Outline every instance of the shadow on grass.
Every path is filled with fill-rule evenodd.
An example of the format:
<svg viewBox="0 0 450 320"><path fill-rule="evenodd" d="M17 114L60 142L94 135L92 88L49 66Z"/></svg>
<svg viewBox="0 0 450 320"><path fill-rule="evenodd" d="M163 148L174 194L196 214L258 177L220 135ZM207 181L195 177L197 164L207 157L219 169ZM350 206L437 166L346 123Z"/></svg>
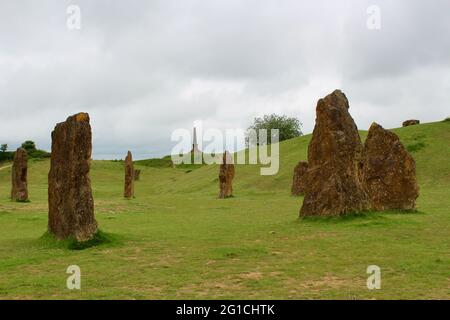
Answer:
<svg viewBox="0 0 450 320"><path fill-rule="evenodd" d="M50 233L48 231L43 234L39 239L40 244L46 247L58 248L72 250L82 250L94 247L104 246L111 247L117 246L121 244L122 240L119 236L114 234L108 233L98 230L98 231L93 238L87 241L80 242L72 238L64 240L58 240Z"/></svg>
<svg viewBox="0 0 450 320"><path fill-rule="evenodd" d="M405 215L423 215L427 214L421 211L413 210L388 210L384 211L367 211L363 212L351 213L345 215L329 217L327 216L317 216L299 217L297 221L300 222L307 222L330 223L340 223L356 221L363 220L373 220L382 219L388 216L398 215L396 216Z"/></svg>
<svg viewBox="0 0 450 320"><path fill-rule="evenodd" d="M262 246L247 246L243 245L238 247L219 247L211 249L210 251L214 259L224 259L247 258L252 257L255 258L259 257L269 254L266 248Z"/></svg>
<svg viewBox="0 0 450 320"><path fill-rule="evenodd" d="M20 203L25 204L31 203L31 201L29 199L25 200L15 199L11 199L11 202L19 203L20 205Z"/></svg>

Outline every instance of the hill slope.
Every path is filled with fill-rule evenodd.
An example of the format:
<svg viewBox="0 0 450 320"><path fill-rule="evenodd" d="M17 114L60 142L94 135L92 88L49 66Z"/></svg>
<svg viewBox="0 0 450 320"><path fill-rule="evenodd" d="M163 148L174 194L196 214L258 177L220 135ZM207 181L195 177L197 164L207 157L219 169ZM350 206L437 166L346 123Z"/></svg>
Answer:
<svg viewBox="0 0 450 320"><path fill-rule="evenodd" d="M450 185L450 165L448 164L450 156L450 122L436 122L403 128L394 129L393 131L398 134L404 144L410 151L416 160L418 178L421 185L438 184ZM280 169L277 175L271 176L260 176L260 165L238 165L236 169L236 177L234 185L236 196L256 191L269 192L289 192L294 166L301 160L307 160L307 150L311 135L307 135L280 143ZM160 192L165 192L171 190L177 190L183 192L199 192L197 191L216 193L218 181L217 179L218 167L213 165L199 168L184 175L177 176L176 180L167 181L161 180L157 182ZM363 142L367 134L367 131L360 131ZM176 184L171 183L176 181Z"/></svg>

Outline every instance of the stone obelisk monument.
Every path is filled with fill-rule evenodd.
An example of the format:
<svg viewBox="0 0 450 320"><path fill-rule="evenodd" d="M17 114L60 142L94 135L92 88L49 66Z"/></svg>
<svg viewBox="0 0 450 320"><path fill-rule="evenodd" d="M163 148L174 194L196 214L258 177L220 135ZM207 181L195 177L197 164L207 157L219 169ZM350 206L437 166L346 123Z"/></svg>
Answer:
<svg viewBox="0 0 450 320"><path fill-rule="evenodd" d="M198 146L197 139L197 134L196 127L194 127L193 130L193 141L192 148L191 152L193 153L197 153L201 151L199 150Z"/></svg>
<svg viewBox="0 0 450 320"><path fill-rule="evenodd" d="M193 130L193 137L191 155L191 163L196 164L202 164L203 162L203 155L201 150L199 149L197 139L197 134L196 127L194 127Z"/></svg>

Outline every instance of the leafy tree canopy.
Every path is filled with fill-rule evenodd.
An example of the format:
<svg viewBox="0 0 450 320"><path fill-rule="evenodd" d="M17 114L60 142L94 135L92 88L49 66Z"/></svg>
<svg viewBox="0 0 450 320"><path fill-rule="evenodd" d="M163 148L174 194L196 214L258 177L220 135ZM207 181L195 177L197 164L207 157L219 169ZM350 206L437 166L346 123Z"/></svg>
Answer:
<svg viewBox="0 0 450 320"><path fill-rule="evenodd" d="M262 129L266 129L269 136L271 129L279 129L279 142L303 135L301 128L303 124L296 118L283 115L269 114L262 117L258 117L254 119L253 123L248 127L247 138L247 145L256 145L257 143L253 137L248 135L248 132L253 129L257 132ZM272 142L273 132L272 135L268 137L267 143Z"/></svg>

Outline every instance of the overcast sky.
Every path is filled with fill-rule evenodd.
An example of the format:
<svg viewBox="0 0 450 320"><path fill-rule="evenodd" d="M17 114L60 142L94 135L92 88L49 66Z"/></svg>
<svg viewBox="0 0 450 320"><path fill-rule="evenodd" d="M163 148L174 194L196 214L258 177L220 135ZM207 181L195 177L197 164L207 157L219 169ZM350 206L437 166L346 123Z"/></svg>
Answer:
<svg viewBox="0 0 450 320"><path fill-rule="evenodd" d="M388 128L399 127L404 119L416 118L424 122L441 120L450 115L450 1L446 0L338 0L319 1L283 0L210 0L112 1L108 0L36 1L0 0L0 143L8 143L13 150L26 139L34 140L40 148L50 150L50 134L56 123L63 121L70 115L82 111L90 112L96 159L123 158L129 148L138 159L169 154L176 143L170 141L172 130L179 128L191 128L195 120L202 120L206 128L246 128L254 117L269 113L287 114L301 119L304 133L310 133L314 127L315 107L318 99L338 88L345 92L350 102L350 111L360 129L367 129L374 120ZM67 6L74 4L81 8L81 30L67 28ZM381 10L381 30L372 30L367 27L369 5L377 5Z"/></svg>

